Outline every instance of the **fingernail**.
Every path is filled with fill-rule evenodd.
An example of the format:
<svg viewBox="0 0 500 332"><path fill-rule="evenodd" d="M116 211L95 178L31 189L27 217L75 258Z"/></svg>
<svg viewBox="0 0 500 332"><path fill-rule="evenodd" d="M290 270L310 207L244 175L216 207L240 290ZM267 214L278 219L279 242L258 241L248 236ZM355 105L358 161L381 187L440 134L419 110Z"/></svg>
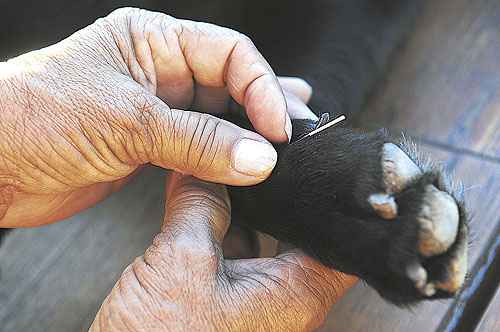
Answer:
<svg viewBox="0 0 500 332"><path fill-rule="evenodd" d="M285 125L285 131L287 135L288 139L288 142L290 142L292 137L292 127L291 120L289 116L286 116Z"/></svg>
<svg viewBox="0 0 500 332"><path fill-rule="evenodd" d="M277 154L273 147L268 143L245 138L241 138L233 149L232 156L232 166L237 172L253 176L260 176L268 174L275 166L277 159Z"/></svg>

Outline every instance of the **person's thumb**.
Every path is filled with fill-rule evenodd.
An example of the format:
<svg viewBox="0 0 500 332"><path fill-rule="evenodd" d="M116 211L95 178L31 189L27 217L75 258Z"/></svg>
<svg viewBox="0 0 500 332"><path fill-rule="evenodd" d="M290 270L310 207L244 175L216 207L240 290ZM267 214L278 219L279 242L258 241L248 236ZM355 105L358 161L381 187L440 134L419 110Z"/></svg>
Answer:
<svg viewBox="0 0 500 332"><path fill-rule="evenodd" d="M145 148L149 153L149 161L155 165L174 170L184 174L192 175L203 180L231 185L251 185L261 182L269 176L277 161L277 153L271 144L258 134L241 128L231 123L208 114L191 111L171 109L154 96L155 101L151 103L152 107L148 108L147 115L141 114L138 118L147 118L147 121L141 121L143 127L142 132L149 137L142 142L151 146Z"/></svg>

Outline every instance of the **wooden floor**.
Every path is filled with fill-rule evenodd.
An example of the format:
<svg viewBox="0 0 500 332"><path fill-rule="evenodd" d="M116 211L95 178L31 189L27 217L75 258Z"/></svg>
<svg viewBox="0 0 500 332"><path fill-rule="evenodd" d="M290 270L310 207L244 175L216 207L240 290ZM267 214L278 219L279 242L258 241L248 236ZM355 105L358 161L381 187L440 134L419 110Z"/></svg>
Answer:
<svg viewBox="0 0 500 332"><path fill-rule="evenodd" d="M369 110L358 119L358 124L370 128L383 126L396 129L405 129L420 141L423 148L439 160L464 183L466 200L473 215L470 257L470 275L465 289L456 300L423 303L410 311L389 306L372 290L360 284L350 291L333 309L322 331L500 331L499 317L500 307L499 271L500 217L500 2L496 0L445 0L429 2L413 34L398 56L384 85L370 100ZM42 228L14 231L0 251L0 331L86 331L100 304L122 271L136 256L140 255L158 229L162 211L162 170L149 168L123 191L96 207L67 221Z"/></svg>

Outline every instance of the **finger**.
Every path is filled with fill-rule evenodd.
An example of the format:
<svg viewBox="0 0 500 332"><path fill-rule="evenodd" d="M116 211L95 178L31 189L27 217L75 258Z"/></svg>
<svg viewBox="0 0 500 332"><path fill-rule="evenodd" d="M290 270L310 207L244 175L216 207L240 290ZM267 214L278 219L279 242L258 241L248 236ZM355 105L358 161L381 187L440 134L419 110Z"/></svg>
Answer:
<svg viewBox="0 0 500 332"><path fill-rule="evenodd" d="M222 185L200 181L190 176L186 176L176 172L172 172L167 176L166 189L166 208L164 220L162 227L162 232L168 234L174 243L180 241L185 241L193 243L202 248L206 248L216 250L215 248L220 248L225 235L230 225L230 203L226 188Z"/></svg>
<svg viewBox="0 0 500 332"><path fill-rule="evenodd" d="M278 76L278 80L283 90L293 94L299 98L302 102L307 104L312 96L313 90L311 86L304 80L300 78L296 77L292 77Z"/></svg>
<svg viewBox="0 0 500 332"><path fill-rule="evenodd" d="M286 99L287 105L287 112L291 119L310 119L318 122L318 117L312 111L299 97L288 90L284 89L284 94ZM229 110L237 113L244 112L244 108L232 100L231 99L228 103ZM218 103L221 104L222 102Z"/></svg>
<svg viewBox="0 0 500 332"><path fill-rule="evenodd" d="M257 131L271 141L284 142L291 138L291 122L286 110L286 102L279 83L270 66L248 38L238 32L210 24L176 19L164 14L135 9L115 11L111 16L126 22L129 27L131 39L129 49L123 49L124 45L119 44L120 51L132 59L129 69L134 79L148 89L156 86L156 95L174 107L183 108L193 104L194 92L194 84L210 88L218 88L227 87L229 93L237 102L245 107L250 120ZM153 74L157 77L155 84L150 84L145 81L154 81Z"/></svg>
<svg viewBox="0 0 500 332"><path fill-rule="evenodd" d="M286 111L286 102L282 90L274 73L269 65L250 40L243 35L229 29L222 28L209 24L181 20L177 34L187 65L191 70L197 84L208 87L227 87L230 94L237 102L245 107L249 119L257 131L269 140L277 142L284 142L289 140L291 136L291 123Z"/></svg>
<svg viewBox="0 0 500 332"><path fill-rule="evenodd" d="M154 164L168 169L172 169L208 181L233 185L252 185L260 182L269 176L277 161L277 153L271 144L258 134L241 128L229 122L204 113L185 111L170 109L157 98L153 96L146 96L148 106L147 114L137 114L134 118L140 119L146 117L149 121L138 121L137 126L147 127L136 131L140 133L146 132L148 137L142 137L137 140L144 144L148 160ZM144 107L138 107L136 112L144 113ZM137 101L138 105L145 104Z"/></svg>
<svg viewBox="0 0 500 332"><path fill-rule="evenodd" d="M178 275L184 281L187 273L210 278L219 271L223 257L221 243L228 229L230 220L230 205L228 195L224 186L212 183L203 182L192 177L171 171L167 176L165 214L160 233L156 235L152 243L145 252L144 261L158 271L169 269L171 275Z"/></svg>
<svg viewBox="0 0 500 332"><path fill-rule="evenodd" d="M316 121L319 119L306 104L295 95L285 90L285 94L287 102L288 107L287 111L291 119L310 119Z"/></svg>
<svg viewBox="0 0 500 332"><path fill-rule="evenodd" d="M153 62L153 70L156 75L156 95L172 107L182 109L190 107L193 102L195 90L194 89L195 85L193 73L186 60L176 32L179 26L178 20L165 14L136 9L132 9L124 14L128 22L133 23L130 28L133 44L135 49L134 52L138 57L142 54L136 50L142 45L143 53L150 54L150 61ZM146 59L138 60L137 68L143 68L138 63L145 63L149 62L146 55ZM135 57L131 57L132 61Z"/></svg>

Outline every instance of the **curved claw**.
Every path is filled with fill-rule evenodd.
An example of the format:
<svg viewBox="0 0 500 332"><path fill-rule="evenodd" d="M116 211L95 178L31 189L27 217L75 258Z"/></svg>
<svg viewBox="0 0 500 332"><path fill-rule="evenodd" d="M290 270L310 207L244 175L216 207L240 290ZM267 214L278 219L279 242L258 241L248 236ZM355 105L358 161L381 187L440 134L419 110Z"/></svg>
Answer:
<svg viewBox="0 0 500 332"><path fill-rule="evenodd" d="M377 194L372 194L368 199L369 203L375 212L381 217L388 220L395 219L397 216L398 209L394 197L388 195L384 193L379 193Z"/></svg>
<svg viewBox="0 0 500 332"><path fill-rule="evenodd" d="M420 169L410 158L407 154L396 145L392 143L385 143L383 147L382 156L382 160L383 178L386 190L390 194L399 192L414 178L422 173Z"/></svg>

